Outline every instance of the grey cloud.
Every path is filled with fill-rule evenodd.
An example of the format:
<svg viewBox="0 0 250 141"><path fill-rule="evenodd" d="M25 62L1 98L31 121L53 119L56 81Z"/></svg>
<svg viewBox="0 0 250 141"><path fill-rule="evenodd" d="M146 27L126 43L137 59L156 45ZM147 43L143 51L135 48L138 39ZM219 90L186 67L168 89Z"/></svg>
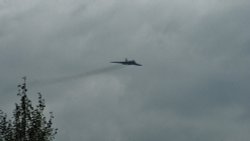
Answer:
<svg viewBox="0 0 250 141"><path fill-rule="evenodd" d="M47 101L47 109L54 111L56 119L55 124L60 129L56 140L121 140L172 140L176 141L211 140L231 140L248 140L249 122L248 100L249 86L249 60L249 2L245 0L234 1L204 0L191 2L182 0L172 1L158 0L116 1L112 0L104 1L82 1L78 0L68 1L35 1L28 5L32 1L18 2L14 0L0 6L4 8L0 12L0 66L1 89L0 108L9 110L15 99L15 92L5 93L4 88L14 88L22 76L27 76L29 83L37 79L37 87L29 89L29 94L33 98L33 92L41 91ZM114 71L109 71L110 61L122 60L126 57L134 59L143 64L143 67L127 67Z"/></svg>

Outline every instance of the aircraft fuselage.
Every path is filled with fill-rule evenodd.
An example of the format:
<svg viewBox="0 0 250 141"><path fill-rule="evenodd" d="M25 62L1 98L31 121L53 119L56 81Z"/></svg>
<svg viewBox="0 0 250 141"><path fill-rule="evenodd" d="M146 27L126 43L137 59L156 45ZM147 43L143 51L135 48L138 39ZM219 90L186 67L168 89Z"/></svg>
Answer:
<svg viewBox="0 0 250 141"><path fill-rule="evenodd" d="M143 65L136 63L134 60L128 61L126 58L125 61L120 61L110 62L113 63L118 63L124 65L132 65L141 66Z"/></svg>

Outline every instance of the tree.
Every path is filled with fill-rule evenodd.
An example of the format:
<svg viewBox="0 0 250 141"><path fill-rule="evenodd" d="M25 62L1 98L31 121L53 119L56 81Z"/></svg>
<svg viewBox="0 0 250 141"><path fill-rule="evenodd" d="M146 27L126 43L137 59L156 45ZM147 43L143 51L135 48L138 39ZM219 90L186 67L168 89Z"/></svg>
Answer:
<svg viewBox="0 0 250 141"><path fill-rule="evenodd" d="M52 127L53 123L52 122L54 118L53 114L51 111L50 114L48 121L47 118L43 113L46 106L45 105L45 101L43 98L41 93L38 93L38 103L35 107L33 106L31 101L28 97L27 94L26 79L24 76L23 81L22 85L18 85L18 94L17 94L20 98L20 103L16 103L15 106L15 110L14 108L12 120L7 118L7 114L0 110L0 140L7 141L52 141L57 133L57 129Z"/></svg>

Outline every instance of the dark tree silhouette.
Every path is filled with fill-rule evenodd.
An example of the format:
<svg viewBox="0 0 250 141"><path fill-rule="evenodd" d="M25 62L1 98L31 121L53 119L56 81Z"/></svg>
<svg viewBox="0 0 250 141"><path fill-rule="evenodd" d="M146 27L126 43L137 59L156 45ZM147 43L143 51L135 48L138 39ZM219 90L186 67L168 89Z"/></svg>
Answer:
<svg viewBox="0 0 250 141"><path fill-rule="evenodd" d="M33 106L31 101L28 97L27 94L26 79L24 76L23 80L23 83L20 85L18 85L18 94L17 94L20 98L20 103L16 103L15 106L12 119L8 119L6 114L2 111L0 109L0 141L52 141L57 133L57 129L53 128L52 125L52 121L54 117L51 111L50 114L48 121L45 115L43 114L45 106L45 101L42 96L41 93L38 93L38 103L35 107Z"/></svg>

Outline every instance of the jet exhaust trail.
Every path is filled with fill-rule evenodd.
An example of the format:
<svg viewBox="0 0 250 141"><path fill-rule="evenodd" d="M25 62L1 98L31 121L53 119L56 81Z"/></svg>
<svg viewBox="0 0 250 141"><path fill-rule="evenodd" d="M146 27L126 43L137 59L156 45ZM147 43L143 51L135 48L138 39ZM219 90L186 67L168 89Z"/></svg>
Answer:
<svg viewBox="0 0 250 141"><path fill-rule="evenodd" d="M82 78L91 76L100 74L117 70L124 68L126 66L115 65L114 66L110 66L101 68L95 69L94 70L81 73L75 75L65 76L55 78L51 78L36 80L29 82L27 82L28 86L29 87L31 88L41 86L46 86L55 84L70 81L80 79ZM7 88L3 90L3 92L8 93L12 92L13 91L17 90L16 87L11 87L13 88Z"/></svg>
<svg viewBox="0 0 250 141"><path fill-rule="evenodd" d="M52 84L60 83L73 80L80 79L82 78L91 76L101 74L107 72L118 70L123 68L126 66L114 65L116 66L111 66L97 69L90 71L77 74L76 75L66 76L55 78L50 78L41 80L31 81L31 82L27 84L32 87L39 86L51 85Z"/></svg>

